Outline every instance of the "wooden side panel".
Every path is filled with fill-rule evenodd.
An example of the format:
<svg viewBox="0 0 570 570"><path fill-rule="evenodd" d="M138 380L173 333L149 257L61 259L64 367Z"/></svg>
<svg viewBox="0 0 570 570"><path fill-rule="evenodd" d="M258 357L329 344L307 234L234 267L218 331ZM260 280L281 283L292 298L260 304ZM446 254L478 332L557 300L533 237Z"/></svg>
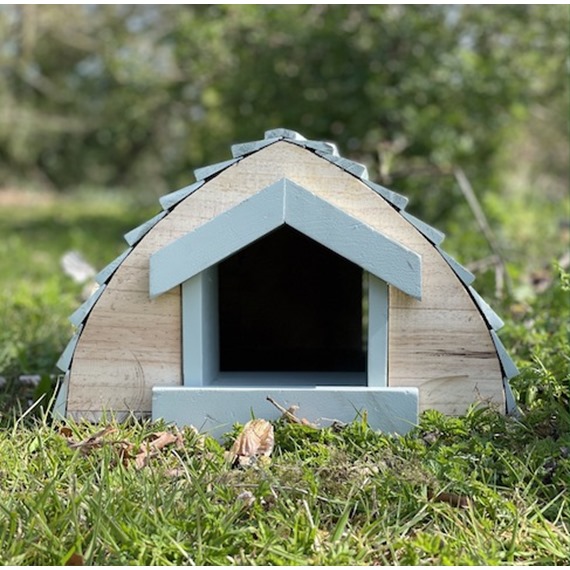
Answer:
<svg viewBox="0 0 570 570"><path fill-rule="evenodd" d="M391 386L416 386L420 388L420 401L422 409L434 408L448 414L458 414L463 412L469 403L475 402L496 403L503 411L504 403L500 366L489 332L478 310L474 307L469 308L469 299L465 299L460 288L455 293L453 310L436 306L442 302L436 297L432 308L422 308L412 299L392 288L390 294L390 342L389 365ZM458 307L463 296L465 307Z"/></svg>
<svg viewBox="0 0 570 570"><path fill-rule="evenodd" d="M68 407L69 412L100 411L106 409L149 411L151 407L151 386L181 385L181 343L180 290L176 289L152 301L149 297L148 261L151 254L280 179L288 178L422 256L422 300L418 301L392 289L390 295L389 336L389 386L420 387L420 409L435 408L447 413L461 413L473 401L478 399L495 402L504 409L501 367L487 326L470 295L432 243L380 196L355 177L342 171L339 167L293 144L277 141L231 166L190 195L146 234L112 277L104 293L87 320L72 363Z"/></svg>
<svg viewBox="0 0 570 570"><path fill-rule="evenodd" d="M120 280L115 287L109 285L88 319L76 349L71 369L67 411L99 411L122 410L150 413L153 386L179 385L181 381L181 325L179 288L152 302L144 292L124 290ZM138 254L136 249L131 256Z"/></svg>

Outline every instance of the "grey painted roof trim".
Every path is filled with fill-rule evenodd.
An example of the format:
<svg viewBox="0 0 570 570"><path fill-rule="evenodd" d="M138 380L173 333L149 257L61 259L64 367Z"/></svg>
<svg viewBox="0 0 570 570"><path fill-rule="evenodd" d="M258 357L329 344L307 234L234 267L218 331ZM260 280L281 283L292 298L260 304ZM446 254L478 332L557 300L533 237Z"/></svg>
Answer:
<svg viewBox="0 0 570 570"><path fill-rule="evenodd" d="M364 180L368 180L369 177L367 169L365 165L358 163L354 161L317 150L316 154L355 176Z"/></svg>
<svg viewBox="0 0 570 570"><path fill-rule="evenodd" d="M130 247L121 254L98 273L95 277L95 281L100 285L102 285L107 282L114 273L130 253L134 247Z"/></svg>
<svg viewBox="0 0 570 570"><path fill-rule="evenodd" d="M331 155L337 157L341 157L335 144L329 142L311 141L305 140L307 141L288 140L288 141L298 146L312 150L317 151L323 154Z"/></svg>
<svg viewBox="0 0 570 570"><path fill-rule="evenodd" d="M506 413L511 416L520 417L521 413L518 407L508 379L504 378L503 381L503 386L505 395Z"/></svg>
<svg viewBox="0 0 570 570"><path fill-rule="evenodd" d="M71 361L78 341L83 329L83 324L80 324L78 328L64 350L56 364L56 365L61 371L66 372L70 367Z"/></svg>
<svg viewBox="0 0 570 570"><path fill-rule="evenodd" d="M444 233L436 229L407 212L401 210L401 215L415 227L421 233L431 242L436 246L442 243L445 237Z"/></svg>
<svg viewBox="0 0 570 570"><path fill-rule="evenodd" d="M159 200L163 210L170 210L176 206L181 201L201 187L205 182L203 179L190 185L178 190L162 196Z"/></svg>
<svg viewBox="0 0 570 570"><path fill-rule="evenodd" d="M475 279L475 276L468 270L451 256L444 251L438 246L435 246L447 262L451 268L463 283L467 286L471 285Z"/></svg>
<svg viewBox="0 0 570 570"><path fill-rule="evenodd" d="M243 157L275 143L279 141L285 141L301 147L320 152L324 154L340 157L337 147L334 143L307 140L298 133L284 129L276 129L273 131L267 131L265 139L261 140L236 144L231 147L232 156L235 158ZM283 134L288 132L290 136Z"/></svg>
<svg viewBox="0 0 570 570"><path fill-rule="evenodd" d="M217 174L235 164L241 160L241 157L221 162L194 170L194 174L197 181L205 180Z"/></svg>
<svg viewBox="0 0 570 570"><path fill-rule="evenodd" d="M396 209L401 210L405 209L408 203L408 199L406 197L384 187L369 180L363 180L364 184L381 196L395 207Z"/></svg>
<svg viewBox="0 0 570 570"><path fill-rule="evenodd" d="M65 419L67 411L67 400L69 384L69 371L66 371L62 382L59 388L52 412L52 415L55 419L60 420Z"/></svg>
<svg viewBox="0 0 570 570"><path fill-rule="evenodd" d="M421 299L421 256L289 180L282 179L243 201L234 207L157 251L150 257L149 290L151 297L155 297L177 286L243 248L273 230L285 224L290 226L411 296Z"/></svg>
<svg viewBox="0 0 570 570"><path fill-rule="evenodd" d="M485 319L488 324L489 328L495 331L499 330L504 326L504 322L477 292L472 286L468 286L468 290L481 312Z"/></svg>
<svg viewBox="0 0 570 570"><path fill-rule="evenodd" d="M307 140L304 136L297 132L289 129L281 128L278 128L270 130L264 132L264 139L280 138L299 141L305 141Z"/></svg>
<svg viewBox="0 0 570 570"><path fill-rule="evenodd" d="M99 287L73 314L69 318L69 320L73 325L78 326L85 320L107 286L104 284Z"/></svg>
<svg viewBox="0 0 570 570"><path fill-rule="evenodd" d="M128 246L133 246L137 243L167 214L165 210L156 215L139 226L130 231L126 234L124 236L125 241L130 245Z"/></svg>
<svg viewBox="0 0 570 570"><path fill-rule="evenodd" d="M270 138L262 140L250 142L236 144L231 147L232 156L235 158L239 158L257 151L262 149L284 139L280 138Z"/></svg>
<svg viewBox="0 0 570 570"><path fill-rule="evenodd" d="M516 365L508 354L504 346L495 331L491 329L490 333L498 354L501 364L503 370L504 378L508 380L518 375L519 371Z"/></svg>

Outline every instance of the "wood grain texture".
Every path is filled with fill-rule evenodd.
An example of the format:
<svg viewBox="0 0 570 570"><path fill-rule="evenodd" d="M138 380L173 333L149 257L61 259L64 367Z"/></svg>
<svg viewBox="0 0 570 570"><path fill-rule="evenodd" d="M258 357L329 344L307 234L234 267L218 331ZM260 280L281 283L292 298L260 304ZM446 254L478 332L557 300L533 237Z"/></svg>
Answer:
<svg viewBox="0 0 570 570"><path fill-rule="evenodd" d="M78 343L71 369L68 412L115 410L151 411L151 387L181 385L181 332L180 293L179 288L150 301L148 265L150 255L280 179L287 178L422 256L422 302L391 289L390 296L389 337L389 377L391 386L420 387L420 409L434 408L449 414L461 413L475 400L490 401L505 409L501 367L485 321L466 289L430 241L380 196L359 180L323 158L291 143L277 142L241 159L190 195L146 234L113 275L95 308L90 314Z"/></svg>

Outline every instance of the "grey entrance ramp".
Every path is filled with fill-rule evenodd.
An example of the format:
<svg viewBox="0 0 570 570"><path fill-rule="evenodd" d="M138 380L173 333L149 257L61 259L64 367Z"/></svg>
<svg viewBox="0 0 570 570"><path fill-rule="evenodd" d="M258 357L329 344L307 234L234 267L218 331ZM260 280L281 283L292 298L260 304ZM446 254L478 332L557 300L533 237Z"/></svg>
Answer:
<svg viewBox="0 0 570 570"><path fill-rule="evenodd" d="M294 405L300 406L296 415L322 427L330 426L335 420L346 423L353 421L366 413L369 425L374 429L389 433L405 434L418 423L418 388L413 388L319 387L311 388L275 388L271 387L257 388L221 387L211 388L171 387L154 387L153 392L153 420L161 419L179 426L192 425L200 431L218 437L231 430L234 423L245 423L254 417L270 420L277 420L281 414L267 399L268 395L285 408Z"/></svg>

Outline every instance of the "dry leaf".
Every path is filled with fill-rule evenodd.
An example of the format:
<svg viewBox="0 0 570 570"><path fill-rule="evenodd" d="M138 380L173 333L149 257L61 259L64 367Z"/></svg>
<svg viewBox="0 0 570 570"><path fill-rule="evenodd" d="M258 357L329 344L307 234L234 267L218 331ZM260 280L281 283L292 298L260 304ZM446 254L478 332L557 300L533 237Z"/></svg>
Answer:
<svg viewBox="0 0 570 570"><path fill-rule="evenodd" d="M115 442L115 444L119 458L119 461L122 463L124 467L128 466L129 462L134 456L132 453L134 445L126 441L118 441L120 442Z"/></svg>
<svg viewBox="0 0 570 570"><path fill-rule="evenodd" d="M246 423L243 430L234 443L229 453L229 456L232 464L247 465L251 463L255 458L263 456L268 457L271 455L274 445L274 430L272 424L265 420L261 419L255 419Z"/></svg>
<svg viewBox="0 0 570 570"><path fill-rule="evenodd" d="M72 437L73 433L71 429L69 427L65 426L61 426L58 431L59 431L59 434L68 439Z"/></svg>
<svg viewBox="0 0 570 570"><path fill-rule="evenodd" d="M72 449L80 449L84 453L88 453L92 448L100 447L103 443L103 438L107 435L116 431L116 428L110 427L112 426L108 426L97 432L91 436L79 442L74 441L68 437L68 446Z"/></svg>
<svg viewBox="0 0 570 570"><path fill-rule="evenodd" d="M444 502L454 507L461 508L468 508L471 502L469 497L452 493L444 492L440 493L436 495L430 490L428 490L428 499L438 502Z"/></svg>
<svg viewBox="0 0 570 570"><path fill-rule="evenodd" d="M83 556L79 555L75 551L70 557L65 564L67 566L81 566L85 564Z"/></svg>
<svg viewBox="0 0 570 570"><path fill-rule="evenodd" d="M251 491L246 490L237 495L236 500L242 503L243 507L247 509L248 508L252 506L255 502L255 497Z"/></svg>
<svg viewBox="0 0 570 570"><path fill-rule="evenodd" d="M148 442L144 442L139 452L135 458L135 464L137 469L141 469L147 465L151 457L158 455L159 451L175 442L178 449L182 448L184 444L182 436L179 432L175 434L168 432L158 432L150 435L153 439Z"/></svg>

